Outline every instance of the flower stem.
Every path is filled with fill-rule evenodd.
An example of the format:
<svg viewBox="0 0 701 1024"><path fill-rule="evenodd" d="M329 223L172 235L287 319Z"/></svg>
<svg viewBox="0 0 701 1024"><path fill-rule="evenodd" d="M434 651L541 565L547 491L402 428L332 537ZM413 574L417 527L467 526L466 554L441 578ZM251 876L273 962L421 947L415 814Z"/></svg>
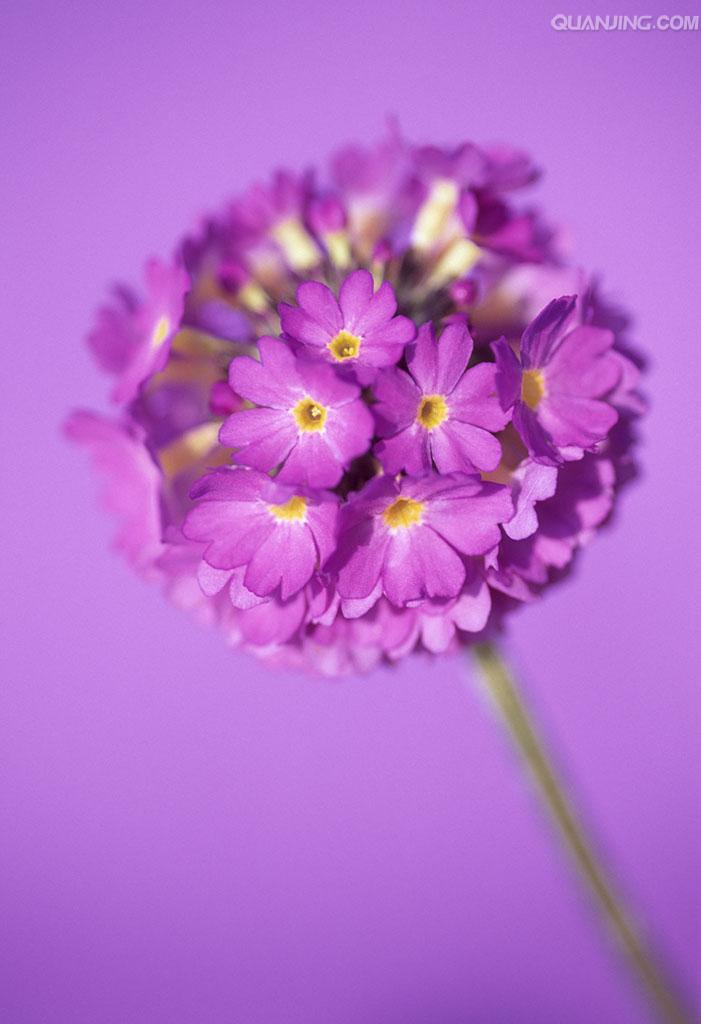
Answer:
<svg viewBox="0 0 701 1024"><path fill-rule="evenodd" d="M473 650L489 695L521 756L533 776L540 797L553 818L562 840L612 932L619 942L632 968L661 1020L673 1024L690 1024L691 1019L624 908L577 815L549 759L534 724L525 707L508 666L494 647L487 644L478 644Z"/></svg>

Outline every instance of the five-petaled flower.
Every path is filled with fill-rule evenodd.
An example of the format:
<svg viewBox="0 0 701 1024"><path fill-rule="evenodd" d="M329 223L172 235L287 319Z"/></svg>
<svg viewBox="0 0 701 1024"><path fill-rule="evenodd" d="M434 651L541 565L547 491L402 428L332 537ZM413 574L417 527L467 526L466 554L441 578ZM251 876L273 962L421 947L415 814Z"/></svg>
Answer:
<svg viewBox="0 0 701 1024"><path fill-rule="evenodd" d="M401 358L405 346L417 334L414 324L405 316L395 316L397 304L392 286L385 281L375 293L372 274L361 268L349 275L342 284L337 299L327 286L317 281L304 282L297 290L297 307L283 303L279 307L282 329L287 337L310 348L323 358L339 366L367 371L362 380L370 379L375 368L393 365Z"/></svg>
<svg viewBox="0 0 701 1024"><path fill-rule="evenodd" d="M401 480L387 476L374 479L344 507L340 522L340 535L337 557L339 594L346 599L378 598L382 592L396 607L426 598L453 598L460 592L466 577L465 557L485 554L498 544L500 536L499 524L508 521L514 510L507 488L483 482L479 477L462 474L441 475L429 473L419 478L406 477Z"/></svg>
<svg viewBox="0 0 701 1024"><path fill-rule="evenodd" d="M414 344L409 347L407 354L408 373L398 369L389 370L379 378L375 390L378 404L375 408L379 431L385 438L376 445L375 451L386 472L393 473L404 470L413 476L436 468L440 473L486 471L493 470L499 462L502 447L491 431L503 429L509 415L501 409L496 393L494 364L481 363L467 370L473 349L473 341L463 320L447 324L438 341L431 323L423 325Z"/></svg>
<svg viewBox="0 0 701 1024"><path fill-rule="evenodd" d="M181 325L185 296L189 288L189 278L180 263L166 264L154 259L145 264L145 295L142 299L125 289L119 290L112 304L104 307L99 311L98 324L89 337L88 341L99 362L117 376L112 399L121 404L131 401L136 395L142 382L161 370L167 362L172 341Z"/></svg>
<svg viewBox="0 0 701 1024"><path fill-rule="evenodd" d="M265 337L259 341L260 362L246 356L234 359L229 370L230 385L236 393L256 404L257 408L234 412L223 425L220 434L222 444L235 448L234 462L265 471L281 468L277 477L282 481L305 484L314 487L335 486L352 460L367 451L373 432L372 417L356 385L342 379L330 365L294 355L286 342Z"/></svg>
<svg viewBox="0 0 701 1024"><path fill-rule="evenodd" d="M546 465L558 465L567 459L580 458L584 450L590 450L606 436L618 419L618 413L612 405L602 400L617 385L621 372L621 363L611 351L615 339L611 331L584 324L567 330L575 310L576 297L565 296L551 302L526 328L521 339L519 359L504 337L492 344L497 366L496 383L503 410L513 409L513 422L533 458Z"/></svg>
<svg viewBox="0 0 701 1024"><path fill-rule="evenodd" d="M299 488L282 485L255 470L222 467L203 477L192 489L192 497L198 502L186 518L183 530L189 539L206 544L203 556L206 563L214 569L227 570L246 567L242 580L244 588L261 598L279 591L282 600L287 600L307 584L333 552L335 545L335 530L338 502L334 495L324 492L309 492Z"/></svg>

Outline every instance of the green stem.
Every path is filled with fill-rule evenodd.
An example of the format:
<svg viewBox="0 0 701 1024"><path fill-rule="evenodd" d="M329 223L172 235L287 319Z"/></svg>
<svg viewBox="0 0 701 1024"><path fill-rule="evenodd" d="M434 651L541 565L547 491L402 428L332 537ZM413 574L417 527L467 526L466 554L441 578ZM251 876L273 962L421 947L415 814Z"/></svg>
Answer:
<svg viewBox="0 0 701 1024"><path fill-rule="evenodd" d="M536 783L538 791L593 898L600 908L607 923L619 942L632 968L661 1020L673 1024L690 1024L691 1019L636 928L617 894L558 778L545 750L542 742L521 698L508 666L494 647L485 643L474 647L474 654L488 692L502 720Z"/></svg>

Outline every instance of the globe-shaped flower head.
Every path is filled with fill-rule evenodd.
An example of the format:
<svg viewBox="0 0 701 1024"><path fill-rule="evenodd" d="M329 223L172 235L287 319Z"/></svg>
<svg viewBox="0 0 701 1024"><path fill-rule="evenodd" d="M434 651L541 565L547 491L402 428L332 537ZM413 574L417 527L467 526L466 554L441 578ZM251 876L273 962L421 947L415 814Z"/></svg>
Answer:
<svg viewBox="0 0 701 1024"><path fill-rule="evenodd" d="M116 543L139 571L162 584L170 598L222 629L230 643L268 659L332 674L361 670L420 650L443 653L500 628L510 610L533 599L571 567L575 553L608 518L621 485L633 476L634 421L645 408L636 392L639 370L614 317L579 268L569 268L558 248L558 233L533 211L520 209L511 197L536 178L530 159L515 151L464 144L452 150L412 146L393 132L375 148L351 146L333 155L327 174L278 173L269 185L254 186L179 245L172 263L148 262L143 292L121 287L101 310L88 342L103 368L114 376L115 417L75 413L68 432L88 447L105 482L107 501L122 521Z"/></svg>

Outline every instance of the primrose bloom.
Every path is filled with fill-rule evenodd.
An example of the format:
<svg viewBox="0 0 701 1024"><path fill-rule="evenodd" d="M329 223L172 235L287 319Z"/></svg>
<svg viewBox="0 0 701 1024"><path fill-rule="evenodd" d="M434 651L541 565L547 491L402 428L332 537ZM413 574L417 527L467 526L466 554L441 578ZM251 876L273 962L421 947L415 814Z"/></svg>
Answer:
<svg viewBox="0 0 701 1024"><path fill-rule="evenodd" d="M393 605L400 607L427 598L452 598L459 594L466 578L464 556L484 555L498 544L500 536L499 523L508 521L514 510L506 488L483 483L479 477L459 474L441 475L428 473L420 478L405 477L401 482L386 476L376 477L345 507L339 542L338 592L342 598L363 599L384 593Z"/></svg>
<svg viewBox="0 0 701 1024"><path fill-rule="evenodd" d="M372 275L366 270L360 269L349 275L341 286L337 300L331 290L324 284L314 281L304 283L296 290L297 307L283 303L279 310L282 329L287 337L306 346L328 361L345 367L382 367L395 364L401 358L405 345L415 337L416 329L410 320L403 316L395 316L397 304L393 288L385 281L375 293Z"/></svg>
<svg viewBox="0 0 701 1024"><path fill-rule="evenodd" d="M242 583L247 590L261 598L278 590L283 601L300 591L331 555L335 546L335 526L338 504L336 497L322 492L313 495L279 484L267 475L252 470L221 468L201 479L193 489L191 496L199 501L185 519L183 531L189 539L207 544L202 556L211 568L227 570L245 567Z"/></svg>
<svg viewBox="0 0 701 1024"><path fill-rule="evenodd" d="M170 343L180 322L184 307L184 298L189 286L189 279L183 268L177 264L169 266L156 260L147 262L145 273L145 298L141 300L127 289L118 290L114 305L102 307L98 316L98 323L88 340L99 362L107 369L117 374L113 397L115 402L122 404L135 397L141 383L163 368L167 361Z"/></svg>
<svg viewBox="0 0 701 1024"><path fill-rule="evenodd" d="M120 286L98 314L88 343L99 364L112 378L113 416L76 411L65 426L69 437L86 448L102 481L104 503L119 522L116 545L137 572L160 585L170 601L221 632L231 646L277 664L334 675L366 671L411 655L449 653L504 628L513 609L533 600L570 570L576 555L607 522L623 485L635 477L636 422L646 407L637 390L641 369L618 310L614 314L582 269L569 265L557 248L561 232L517 196L538 177L529 156L514 150L463 143L454 147L414 146L393 129L375 146L350 145L332 156L327 171L300 174L283 170L228 203L179 244L173 262L148 261L142 289Z"/></svg>
<svg viewBox="0 0 701 1024"><path fill-rule="evenodd" d="M285 342L265 337L259 340L260 362L246 356L233 359L229 369L229 382L232 390L246 400L256 403L256 407L235 412L227 419L220 432L221 443L235 449L234 459L236 463L267 471L278 469L277 479L321 487L336 486L352 460L367 451L373 434L373 420L367 407L360 399L360 388L343 380L329 365L296 357Z"/></svg>
<svg viewBox="0 0 701 1024"><path fill-rule="evenodd" d="M378 381L375 393L379 401L375 409L380 425L379 432L391 435L376 446L376 453L386 473L404 471L414 475L430 471L434 465L440 473L488 471L495 468L500 459L501 447L493 432L505 427L508 416L500 407L496 392L495 365L483 363L467 369L473 350L473 342L463 321L447 324L437 341L432 324L422 325L416 342L406 351L408 373L402 370L387 371Z"/></svg>
<svg viewBox="0 0 701 1024"><path fill-rule="evenodd" d="M605 438L619 417L616 409L601 399L615 387L621 373L620 363L611 353L614 337L611 331L587 325L576 326L568 332L567 326L574 313L576 298L565 296L550 303L525 330L522 337L519 360L504 337L494 343L499 395L505 409L513 408L513 422L534 459L547 464L557 464L569 455L576 458Z"/></svg>

